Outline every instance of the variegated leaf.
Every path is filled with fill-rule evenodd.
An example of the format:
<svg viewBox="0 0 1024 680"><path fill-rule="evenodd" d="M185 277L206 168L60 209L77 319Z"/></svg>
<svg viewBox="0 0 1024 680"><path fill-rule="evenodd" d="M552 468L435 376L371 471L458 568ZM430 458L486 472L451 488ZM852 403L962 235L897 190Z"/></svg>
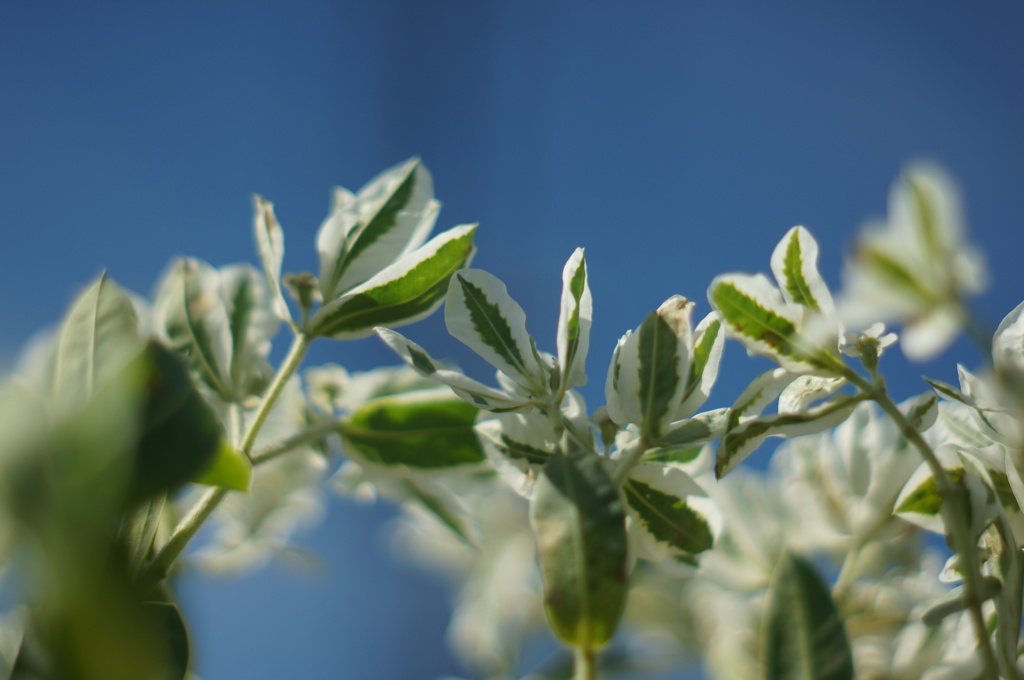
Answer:
<svg viewBox="0 0 1024 680"><path fill-rule="evenodd" d="M560 389L564 390L586 384L587 380L585 362L589 346L589 338L592 315L592 298L587 279L587 271L583 248L578 248L567 262L563 270L563 285L561 297L557 336L558 361L561 378Z"/></svg>
<svg viewBox="0 0 1024 680"><path fill-rule="evenodd" d="M992 344L992 354L994 366L998 372L1019 381L1024 379L1024 301L1001 321L993 337Z"/></svg>
<svg viewBox="0 0 1024 680"><path fill-rule="evenodd" d="M403 257L367 281L320 308L309 321L308 332L314 336L327 336L337 339L355 339L369 336L377 326L399 326L414 322L430 314L442 303L452 274L468 264L474 252L472 243L476 225L466 225L453 228L435 237L415 251Z"/></svg>
<svg viewBox="0 0 1024 680"><path fill-rule="evenodd" d="M161 284L156 297L157 326L170 347L183 356L202 381L225 402L233 402L236 396L231 377L232 345L231 325L220 287L220 278L217 270L205 262L192 258L181 258L175 262Z"/></svg>
<svg viewBox="0 0 1024 680"><path fill-rule="evenodd" d="M838 373L841 367L841 360L835 355L835 351L818 345L805 335L802 328L804 313L800 307L784 301L778 291L764 275L729 274L716 277L709 288L709 301L721 314L728 334L743 343L749 354L765 355L775 360L783 367L795 373Z"/></svg>
<svg viewBox="0 0 1024 680"><path fill-rule="evenodd" d="M534 486L542 468L552 456L558 452L557 440L549 419L538 411L534 411L529 414L517 413L506 413L478 422L476 426L476 431L488 460L506 483L519 495L528 499L532 497Z"/></svg>
<svg viewBox="0 0 1024 680"><path fill-rule="evenodd" d="M730 430L723 436L718 450L715 471L716 477L722 478L737 466L769 437L792 437L816 433L836 426L848 417L860 399L846 395L839 395L834 398L800 413L778 414L759 417L745 422Z"/></svg>
<svg viewBox="0 0 1024 680"><path fill-rule="evenodd" d="M495 412L511 411L526 408L531 405L521 399L487 386L435 360L420 346L394 331L383 328L376 328L377 335L412 368L425 377L429 377L449 386L459 397L480 409Z"/></svg>
<svg viewBox="0 0 1024 680"><path fill-rule="evenodd" d="M250 265L234 265L220 268L220 290L227 314L232 345L230 367L230 375L237 393L258 392L260 387L269 380L269 367L265 359L269 353L272 339L276 334L280 325L279 319L273 312L273 303L264 278Z"/></svg>
<svg viewBox="0 0 1024 680"><path fill-rule="evenodd" d="M847 382L844 377L826 377L805 375L798 378L787 386L780 395L778 411L782 413L798 413L803 411L813 403L833 394Z"/></svg>
<svg viewBox="0 0 1024 680"><path fill-rule="evenodd" d="M526 316L519 304L510 297L503 282L485 271L471 269L458 272L452 277L447 296L445 311L446 324L450 333L529 393L539 396L547 390L546 371L537 353L533 339L526 330Z"/></svg>
<svg viewBox="0 0 1024 680"><path fill-rule="evenodd" d="M283 231L274 213L273 204L257 194L254 198L254 231L259 255L274 301L273 305L274 313L285 322L291 322L290 313L281 288L281 277L284 249L284 240Z"/></svg>
<svg viewBox="0 0 1024 680"><path fill-rule="evenodd" d="M722 435L726 430L732 410L728 408L720 408L698 414L686 419L670 423L663 434L652 443L656 446L689 447L708 442Z"/></svg>
<svg viewBox="0 0 1024 680"><path fill-rule="evenodd" d="M440 206L433 199L432 179L418 159L411 159L384 172L366 185L353 200L335 201L335 208L319 230L316 243L321 263L320 284L325 303L366 281L394 262L403 254L420 246L433 226Z"/></svg>
<svg viewBox="0 0 1024 680"><path fill-rule="evenodd" d="M674 414L674 419L679 420L690 416L698 410L706 401L717 378L725 337L719 314L713 311L699 323L693 334L693 347L689 377L682 402Z"/></svg>
<svg viewBox="0 0 1024 680"><path fill-rule="evenodd" d="M771 259L771 269L781 289L782 295L787 302L804 306L814 310L827 317L835 314L835 306L828 288L818 271L817 264L819 247L816 241L807 229L797 225L789 230L774 250Z"/></svg>
<svg viewBox="0 0 1024 680"><path fill-rule="evenodd" d="M712 547L717 531L712 502L702 488L688 475L676 466L651 463L641 463L632 469L623 490L629 512L633 519L632 531L639 532L636 541L638 556L668 568L672 572L686 571L678 568L696 566L698 554Z"/></svg>

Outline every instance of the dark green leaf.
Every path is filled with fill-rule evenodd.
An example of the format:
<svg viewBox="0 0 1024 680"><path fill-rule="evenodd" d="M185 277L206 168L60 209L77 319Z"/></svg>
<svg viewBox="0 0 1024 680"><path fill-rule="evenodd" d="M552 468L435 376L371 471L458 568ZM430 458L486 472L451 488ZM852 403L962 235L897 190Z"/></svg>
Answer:
<svg viewBox="0 0 1024 680"><path fill-rule="evenodd" d="M854 676L853 658L843 623L827 586L809 563L795 553L787 552L776 567L768 593L767 612L764 623L763 666L765 680L852 680Z"/></svg>
<svg viewBox="0 0 1024 680"><path fill-rule="evenodd" d="M694 558L686 559L687 554L691 556L704 551L712 547L714 539L710 526L705 518L691 508L683 499L635 479L629 479L624 487L627 502L637 514L645 530L658 542L669 546L676 554L676 558L692 563Z"/></svg>
<svg viewBox="0 0 1024 680"><path fill-rule="evenodd" d="M531 521L538 545L538 557L544 580L545 608L551 628L567 644L592 648L602 646L614 633L625 604L627 588L625 515L618 491L604 470L599 456L574 447L568 453L551 456L536 486L531 506Z"/></svg>

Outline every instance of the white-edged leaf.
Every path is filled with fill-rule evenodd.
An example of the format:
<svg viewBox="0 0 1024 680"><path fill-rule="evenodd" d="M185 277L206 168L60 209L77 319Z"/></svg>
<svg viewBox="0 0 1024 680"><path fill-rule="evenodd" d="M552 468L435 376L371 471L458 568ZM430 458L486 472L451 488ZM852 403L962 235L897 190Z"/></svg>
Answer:
<svg viewBox="0 0 1024 680"><path fill-rule="evenodd" d="M1022 302L1002 320L993 336L992 345L992 356L994 365L997 371L1014 376L1019 380L1024 377L1024 302Z"/></svg>
<svg viewBox="0 0 1024 680"><path fill-rule="evenodd" d="M221 294L219 272L207 263L193 258L181 258L172 264L156 295L156 313L158 330L171 348L182 355L201 380L226 402L232 402L236 396L231 377L232 355L232 333L225 302Z"/></svg>
<svg viewBox="0 0 1024 680"><path fill-rule="evenodd" d="M274 213L273 204L257 194L254 199L254 233L259 255L274 301L273 306L274 312L282 321L291 322L290 313L281 288L281 276L284 251L284 238L283 231Z"/></svg>
<svg viewBox="0 0 1024 680"><path fill-rule="evenodd" d="M549 419L538 411L527 413L505 413L476 423L476 431L488 460L504 481L519 495L528 499L532 497L534 486L541 470L551 456L558 452L557 441Z"/></svg>
<svg viewBox="0 0 1024 680"><path fill-rule="evenodd" d="M754 378L730 407L728 429L732 429L742 422L760 415L768 405L774 401L797 377L784 369L779 368L767 371Z"/></svg>
<svg viewBox="0 0 1024 680"><path fill-rule="evenodd" d="M376 326L397 326L409 324L431 314L442 303L452 274L468 264L475 251L472 243L477 225L462 225L439 234L415 251L406 255L371 278L320 308L309 321L309 333L315 336L327 336L337 339L357 339L371 335Z"/></svg>
<svg viewBox="0 0 1024 680"><path fill-rule="evenodd" d="M810 563L793 552L786 552L776 566L768 592L767 610L763 625L763 680L854 680L853 654L845 632L843 620L827 586Z"/></svg>
<svg viewBox="0 0 1024 680"><path fill-rule="evenodd" d="M668 423L672 421L684 396L689 375L692 344L690 321L693 303L680 296L674 296L650 313L638 329L623 336L616 349L606 382L606 397L609 415L618 424L634 423L640 427L642 432L652 439L659 437Z"/></svg>
<svg viewBox="0 0 1024 680"><path fill-rule="evenodd" d="M433 226L440 206L433 199L432 179L419 160L415 158L384 171L362 188L354 199L335 200L332 213L321 226L317 236L317 247L320 258L320 285L324 300L328 301L371 278L405 253L420 246Z"/></svg>
<svg viewBox="0 0 1024 680"><path fill-rule="evenodd" d="M717 311L712 311L699 323L694 332L690 371L683 400L673 416L677 420L690 416L702 406L709 396L717 377L724 346L725 334L722 328L721 318Z"/></svg>
<svg viewBox="0 0 1024 680"><path fill-rule="evenodd" d="M716 277L709 288L708 297L712 305L721 315L728 334L743 343L749 354L765 355L776 361L783 367L795 373L835 373L840 360L833 349L827 349L814 343L811 337L803 334L806 329L802 328L805 311L800 306L785 302L777 290L764 275L729 274Z"/></svg>
<svg viewBox="0 0 1024 680"><path fill-rule="evenodd" d="M266 358L270 352L271 341L280 327L280 320L273 310L273 301L264 278L249 264L226 266L220 269L220 291L224 301L232 344L230 374L238 392L245 391L245 387L269 380Z"/></svg>
<svg viewBox="0 0 1024 680"><path fill-rule="evenodd" d="M77 296L64 318L56 339L53 361L53 393L57 401L73 408L82 406L101 384L118 373L142 348L143 344L136 314L130 296L103 273Z"/></svg>
<svg viewBox="0 0 1024 680"><path fill-rule="evenodd" d="M845 378L836 377L804 375L799 377L787 386L780 395L778 409L779 413L798 413L804 411L813 403L833 394L846 383Z"/></svg>
<svg viewBox="0 0 1024 680"><path fill-rule="evenodd" d="M731 408L720 408L698 414L688 418L670 423L660 437L654 442L655 446L687 447L694 446L708 442L720 436L726 431L731 413Z"/></svg>
<svg viewBox="0 0 1024 680"><path fill-rule="evenodd" d="M550 457L536 485L531 506L531 525L537 541L538 560L543 576L546 612L551 629L566 644L595 649L605 644L614 634L625 605L627 590L627 541L624 511L618 490L606 472L599 456L571 445L568 453Z"/></svg>
<svg viewBox="0 0 1024 680"><path fill-rule="evenodd" d="M758 417L747 421L730 430L723 436L718 449L715 471L716 477L722 478L737 466L769 437L782 437L786 438L817 433L836 426L847 418L860 399L846 395L839 395L832 399L799 413L778 414Z"/></svg>
<svg viewBox="0 0 1024 680"><path fill-rule="evenodd" d="M696 565L698 554L711 548L720 529L720 522L713 504L703 489L687 474L677 466L652 463L641 463L633 468L623 487L623 492L632 521L630 531L636 533L634 540L638 556L668 569L670 573L683 574Z"/></svg>
<svg viewBox="0 0 1024 680"><path fill-rule="evenodd" d="M780 287L783 297L787 302L804 306L814 310L827 317L835 315L835 306L828 288L818 271L817 264L819 249L816 241L807 229L797 225L789 230L773 251L771 259L771 269Z"/></svg>
<svg viewBox="0 0 1024 680"><path fill-rule="evenodd" d="M592 318L592 298L588 283L584 249L577 248L564 266L562 277L563 283L557 334L557 344L558 360L561 377L561 389L568 389L586 384L587 380L585 362L589 346L589 337Z"/></svg>
<svg viewBox="0 0 1024 680"><path fill-rule="evenodd" d="M508 376L526 391L539 396L547 385L546 372L537 355L534 342L526 328L526 316L520 305L509 296L505 285L494 276L482 270L469 269L455 273L450 282L445 307L445 320L449 332L500 371Z"/></svg>
<svg viewBox="0 0 1024 680"><path fill-rule="evenodd" d="M389 329L376 328L377 335L408 365L422 375L436 380L448 386L461 398L480 409L495 412L511 411L527 407L531 405L514 396L487 386L433 359L422 347L406 338L399 333Z"/></svg>

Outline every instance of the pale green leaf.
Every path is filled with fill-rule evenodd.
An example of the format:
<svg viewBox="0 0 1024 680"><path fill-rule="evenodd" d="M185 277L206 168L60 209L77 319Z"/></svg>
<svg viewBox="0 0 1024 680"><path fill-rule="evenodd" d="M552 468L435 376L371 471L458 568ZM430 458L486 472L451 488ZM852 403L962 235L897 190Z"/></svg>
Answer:
<svg viewBox="0 0 1024 680"><path fill-rule="evenodd" d="M545 609L551 629L567 644L594 649L605 644L613 635L623 612L627 591L625 515L618 491L605 471L600 458L592 453L573 447L568 453L550 457L537 484L531 506L531 523L537 541L539 561L544 581Z"/></svg>
<svg viewBox="0 0 1024 680"><path fill-rule="evenodd" d="M852 680L854 676L853 657L842 619L827 586L810 563L794 553L788 551L776 566L769 589L763 636L763 667L765 680Z"/></svg>
<svg viewBox="0 0 1024 680"><path fill-rule="evenodd" d="M448 230L386 268L372 278L320 308L309 321L309 333L315 336L328 336L337 339L355 339L369 336L377 326L398 326L414 322L432 313L443 301L451 275L468 264L474 252L472 242L476 225L465 225Z"/></svg>
<svg viewBox="0 0 1024 680"><path fill-rule="evenodd" d="M254 198L254 233L260 259L273 299L273 309L278 318L286 322L291 322L290 313L281 288L281 276L284 251L284 238L283 231L274 213L273 204L257 194Z"/></svg>
<svg viewBox="0 0 1024 680"><path fill-rule="evenodd" d="M252 478L252 465L248 457L225 440L222 439L213 455L210 464L197 476L191 480L199 484L221 487L232 490L245 492L249 490Z"/></svg>
<svg viewBox="0 0 1024 680"><path fill-rule="evenodd" d="M76 298L63 320L57 335L53 367L53 392L58 402L73 408L82 405L104 381L119 373L142 348L142 341L137 318L130 297L115 283L102 274Z"/></svg>

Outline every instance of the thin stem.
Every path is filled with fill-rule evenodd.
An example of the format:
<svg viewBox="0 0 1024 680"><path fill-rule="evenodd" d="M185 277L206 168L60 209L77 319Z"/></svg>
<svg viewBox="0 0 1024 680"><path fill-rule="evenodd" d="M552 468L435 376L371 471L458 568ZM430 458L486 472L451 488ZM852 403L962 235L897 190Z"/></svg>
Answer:
<svg viewBox="0 0 1024 680"><path fill-rule="evenodd" d="M258 466L276 458L281 455L301 446L320 440L329 435L338 431L342 426L341 422L332 419L329 419L316 423L294 435L278 443L262 449L252 454L252 466Z"/></svg>
<svg viewBox="0 0 1024 680"><path fill-rule="evenodd" d="M289 379L299 366L308 348L312 338L300 332L295 337L289 352L264 396L240 444L239 448L248 455L254 442L270 411Z"/></svg>
<svg viewBox="0 0 1024 680"><path fill-rule="evenodd" d="M597 680L596 661L596 657L595 650L589 647L582 646L578 646L574 648L574 671L573 680Z"/></svg>
<svg viewBox="0 0 1024 680"><path fill-rule="evenodd" d="M210 489L191 511L175 527L170 537L142 573L140 583L145 593L167 577L172 565L193 537L228 493L227 489L219 488ZM289 352L263 397L254 417L239 446L247 456L270 411L291 375L297 370L309 346L312 337L300 333L295 336Z"/></svg>
<svg viewBox="0 0 1024 680"><path fill-rule="evenodd" d="M848 367L843 373L849 382L871 397L889 416L899 428L904 437L917 449L930 469L943 502L941 507L945 526L950 531L955 552L960 555L965 567L964 572L965 603L973 624L978 643L977 647L984 671L984 677L993 680L998 680L998 665L990 642L988 630L982 610L980 560L976 543L971 536L965 504L969 502L962 487L952 482L931 447L889 396L883 384L872 384Z"/></svg>
<svg viewBox="0 0 1024 680"><path fill-rule="evenodd" d="M617 486L621 486L625 481L634 467L639 462L650 446L650 441L646 436L641 435L631 448L625 452L619 463L612 478L613 483Z"/></svg>

